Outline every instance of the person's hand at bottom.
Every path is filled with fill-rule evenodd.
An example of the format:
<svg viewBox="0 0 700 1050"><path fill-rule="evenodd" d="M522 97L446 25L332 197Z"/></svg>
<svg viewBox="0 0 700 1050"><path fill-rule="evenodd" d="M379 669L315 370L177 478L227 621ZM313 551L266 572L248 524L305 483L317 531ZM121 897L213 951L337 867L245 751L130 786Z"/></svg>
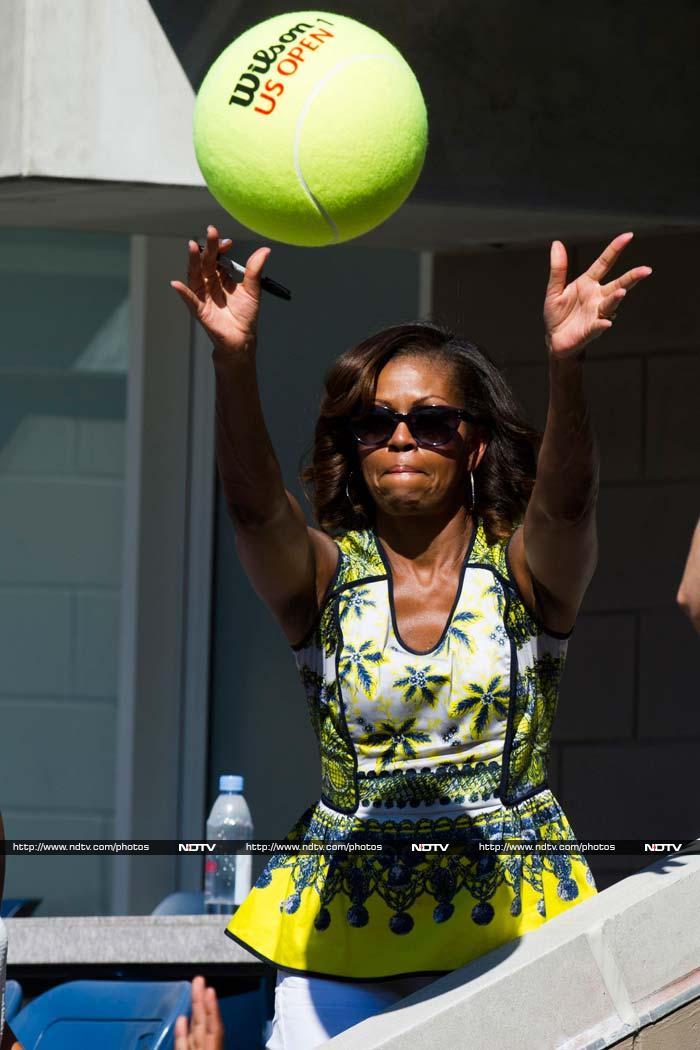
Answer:
<svg viewBox="0 0 700 1050"><path fill-rule="evenodd" d="M2 1037L0 1040L0 1050L23 1050L22 1044L17 1040L9 1025L5 1024Z"/></svg>
<svg viewBox="0 0 700 1050"><path fill-rule="evenodd" d="M218 1005L216 993L213 987L206 987L204 977L198 976L192 980L192 1008L191 1025L183 1014L177 1018L175 1029L175 1050L224 1050L224 1029Z"/></svg>

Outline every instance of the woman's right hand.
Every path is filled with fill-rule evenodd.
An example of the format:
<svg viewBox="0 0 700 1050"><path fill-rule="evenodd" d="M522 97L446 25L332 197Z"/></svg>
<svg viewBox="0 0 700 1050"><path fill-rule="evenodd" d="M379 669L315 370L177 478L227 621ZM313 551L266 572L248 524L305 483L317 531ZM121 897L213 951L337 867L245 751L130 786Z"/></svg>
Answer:
<svg viewBox="0 0 700 1050"><path fill-rule="evenodd" d="M262 269L271 249L265 247L257 248L247 260L245 277L238 283L217 268L216 261L218 253L227 249L233 242L229 239L220 239L216 228L210 225L207 229L206 246L201 255L196 241L190 240L188 244L188 262L187 285L175 280L169 283L178 293L192 315L204 328L216 349L233 354L255 345L260 301L260 278Z"/></svg>

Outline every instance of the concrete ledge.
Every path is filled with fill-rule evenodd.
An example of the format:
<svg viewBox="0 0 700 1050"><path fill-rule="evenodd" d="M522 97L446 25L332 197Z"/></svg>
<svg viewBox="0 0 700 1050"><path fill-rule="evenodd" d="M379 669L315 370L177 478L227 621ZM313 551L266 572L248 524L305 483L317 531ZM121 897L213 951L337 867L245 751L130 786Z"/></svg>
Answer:
<svg viewBox="0 0 700 1050"><path fill-rule="evenodd" d="M386 1010L322 1045L335 1050L400 1050L427 1050L436 1046L474 1050L502 1050L513 1045L522 1050L603 1050L700 996L700 924L697 917L700 898L700 855L667 857L553 919L538 930L504 946L401 1001L399 1006Z"/></svg>
<svg viewBox="0 0 700 1050"><path fill-rule="evenodd" d="M198 185L152 184L144 180L129 182L34 176L0 179L0 226L70 229L188 238L211 222L233 239L267 244L269 239L262 238L236 221L221 208L205 188ZM607 237L611 228L634 229L639 234L659 234L671 229L698 230L700 218L684 213L671 217L651 211L593 212L587 209L527 208L512 206L498 199L477 205L449 202L431 202L414 196L384 223L353 241L352 246L433 251L495 250L492 243L527 244L547 244L554 236L570 240Z"/></svg>
<svg viewBox="0 0 700 1050"><path fill-rule="evenodd" d="M45 917L9 919L5 921L9 945L7 967L44 967L124 965L177 965L204 964L245 965L246 971L257 966L263 973L268 967L225 935L226 916L189 916Z"/></svg>

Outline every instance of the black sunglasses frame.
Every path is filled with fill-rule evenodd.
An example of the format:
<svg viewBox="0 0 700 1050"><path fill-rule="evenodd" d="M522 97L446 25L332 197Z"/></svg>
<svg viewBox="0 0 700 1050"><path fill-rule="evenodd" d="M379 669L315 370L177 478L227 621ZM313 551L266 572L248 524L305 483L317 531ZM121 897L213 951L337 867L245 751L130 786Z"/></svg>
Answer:
<svg viewBox="0 0 700 1050"><path fill-rule="evenodd" d="M458 429L459 422L450 427L451 433L445 441L433 442L418 438L415 433L413 423L423 415L429 413L434 417L443 415L446 425L448 418L481 423L481 418L476 416L464 409L454 406L440 405L420 407L404 414L395 411L385 406L378 405L362 416L349 417L347 422L350 429L358 443L366 447L379 447L384 444L393 433L400 422L404 422L407 426L419 447L442 447L451 441ZM383 415L393 423L392 428L382 440L375 442L368 442L359 437L354 428L355 424L371 415Z"/></svg>

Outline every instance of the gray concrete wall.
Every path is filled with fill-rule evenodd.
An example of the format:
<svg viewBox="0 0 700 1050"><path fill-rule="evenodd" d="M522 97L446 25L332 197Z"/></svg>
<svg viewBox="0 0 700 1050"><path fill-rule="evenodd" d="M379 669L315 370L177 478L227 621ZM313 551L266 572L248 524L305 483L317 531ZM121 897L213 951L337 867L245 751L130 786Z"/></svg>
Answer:
<svg viewBox="0 0 700 1050"><path fill-rule="evenodd" d="M601 449L601 487L598 516L600 558L569 645L552 748L551 780L578 836L661 840L691 838L697 833L697 789L694 771L700 742L700 711L697 669L700 641L674 602L693 530L700 513L700 431L697 424L697 401L700 388L700 330L694 262L700 242L694 234L638 238L625 252L624 269L641 262L655 268L651 278L629 293L612 330L590 345L587 353L586 384ZM541 309L548 270L548 243L527 249L435 257L433 315L482 345L503 366L528 419L544 428L548 395L547 360L542 335ZM643 857L592 858L591 863L600 888L646 863ZM569 246L571 276L591 264L605 242L580 242Z"/></svg>
<svg viewBox="0 0 700 1050"><path fill-rule="evenodd" d="M120 594L123 504L126 328L123 305L128 294L128 241L124 237L0 230L0 310L3 320L0 372L0 800L8 838L111 837L113 819L118 620ZM43 914L99 913L108 910L110 865L104 858L11 857L7 864L6 896L41 896Z"/></svg>
<svg viewBox="0 0 700 1050"><path fill-rule="evenodd" d="M5 89L0 105L0 175L17 180L29 176L64 179L109 180L139 183L201 185L202 181L195 158L190 129L193 95L184 73L146 0L122 0L118 3L95 4L88 0L74 0L57 6L49 0L0 0L4 44L0 58L0 71Z"/></svg>

